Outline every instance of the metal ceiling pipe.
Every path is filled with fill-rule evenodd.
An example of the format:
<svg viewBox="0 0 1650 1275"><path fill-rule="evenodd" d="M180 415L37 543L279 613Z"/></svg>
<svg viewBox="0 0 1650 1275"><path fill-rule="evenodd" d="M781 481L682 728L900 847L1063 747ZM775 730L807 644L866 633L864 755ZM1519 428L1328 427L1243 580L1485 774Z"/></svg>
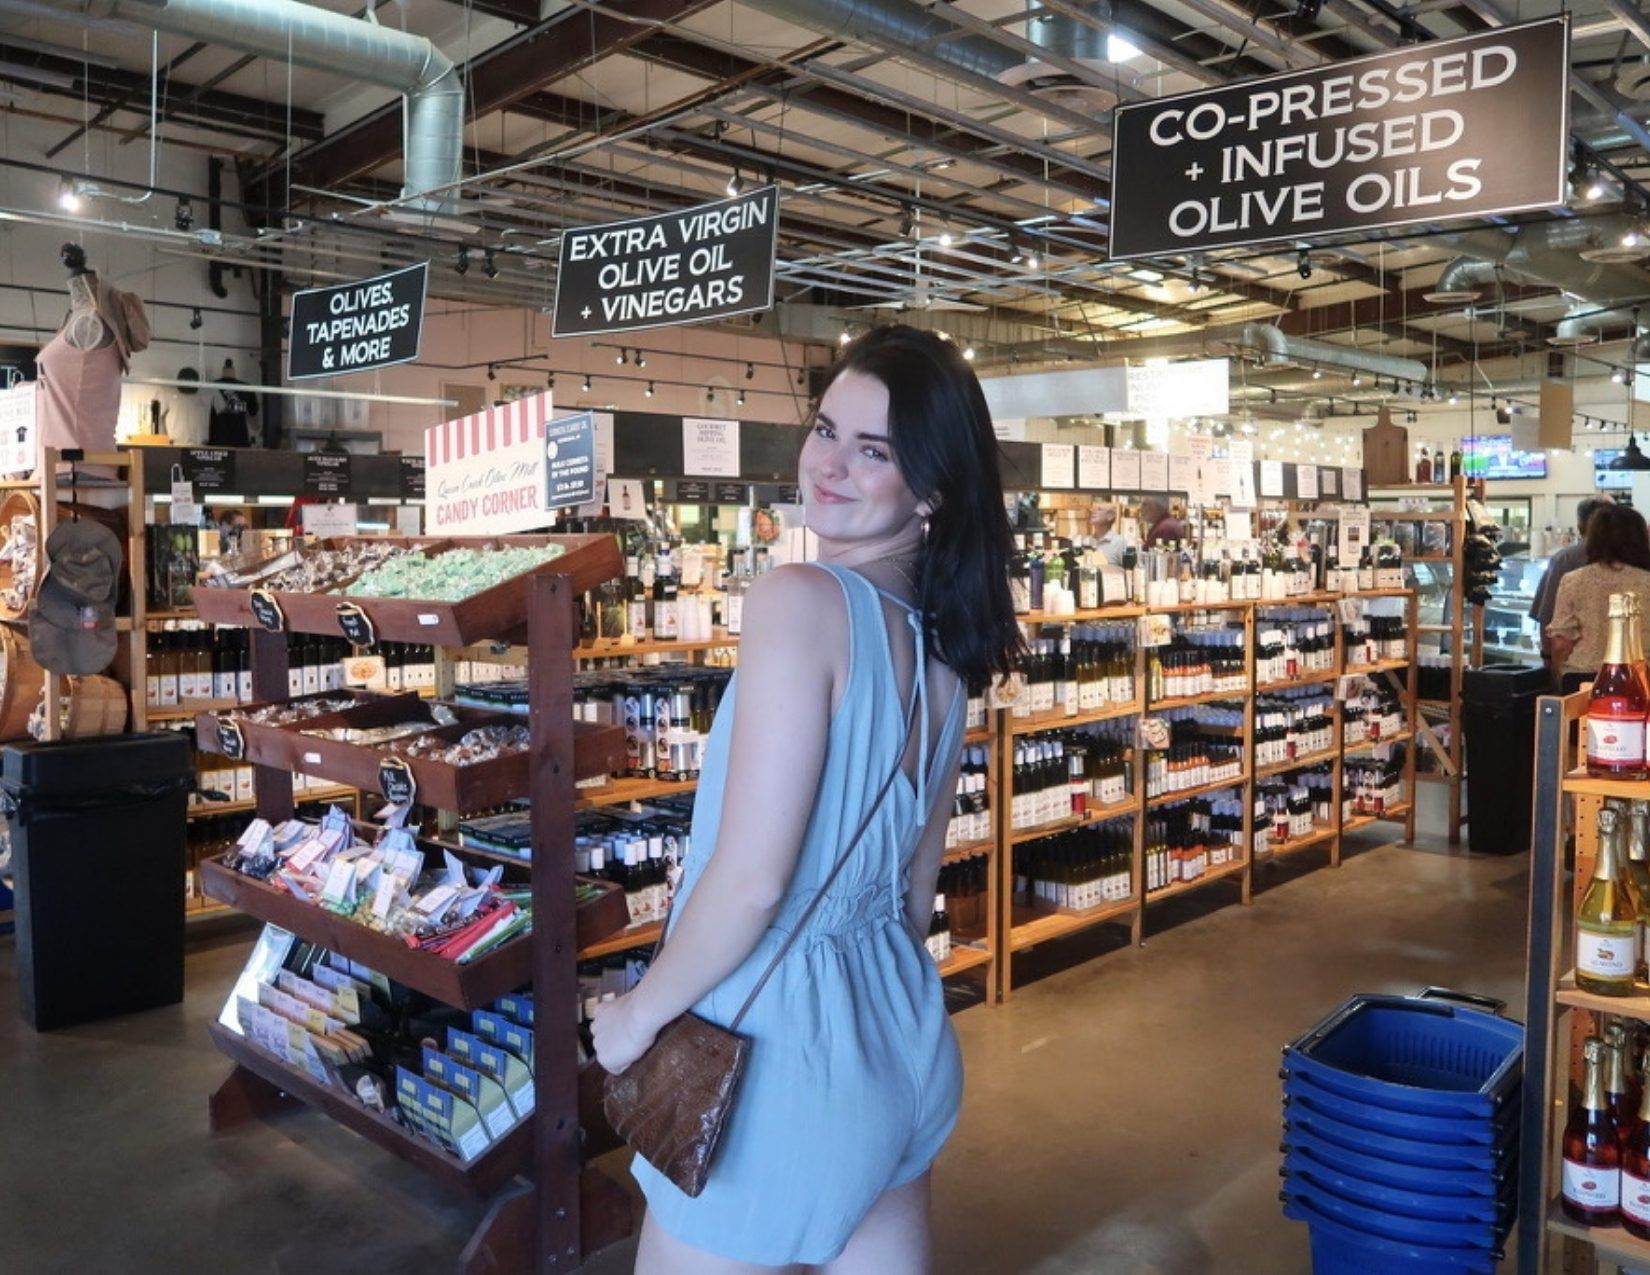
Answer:
<svg viewBox="0 0 1650 1275"><path fill-rule="evenodd" d="M1628 231L1641 229L1636 220L1619 214L1600 218L1567 218L1522 227L1516 232L1494 229L1441 234L1438 238L1464 255L1499 265L1509 274L1528 281L1557 288L1596 306L1650 299L1650 272L1636 265L1585 260L1580 253L1615 242Z"/></svg>
<svg viewBox="0 0 1650 1275"><path fill-rule="evenodd" d="M1500 262L1465 255L1452 258L1445 266L1432 288L1422 294L1428 302L1464 304L1476 301L1486 285L1496 282L1502 270Z"/></svg>
<svg viewBox="0 0 1650 1275"><path fill-rule="evenodd" d="M461 179L466 93L456 66L430 40L292 0L46 0L54 9L77 20L119 18L158 30L380 85L404 93L405 151L403 198L422 213L451 213L457 209L457 185Z"/></svg>
<svg viewBox="0 0 1650 1275"><path fill-rule="evenodd" d="M1028 39L1040 47L1073 59L1103 62L1107 60L1108 33L1097 26L1079 19L1074 13L1044 9L1039 0L1025 0L1034 17L1027 23L1026 34ZM1083 5L1091 18L1109 27L1112 17L1110 0L1097 0Z"/></svg>
<svg viewBox="0 0 1650 1275"><path fill-rule="evenodd" d="M1262 366L1281 366L1293 364L1307 364L1345 370L1366 372L1372 375L1425 384L1431 377L1427 365L1416 360L1364 352L1329 343L1291 336L1274 325L1251 323L1242 327L1237 344L1247 351L1260 353Z"/></svg>
<svg viewBox="0 0 1650 1275"><path fill-rule="evenodd" d="M1578 302L1570 307L1556 326L1554 333L1546 339L1550 345L1572 347L1597 343L1603 330L1635 325L1635 318L1630 311L1602 308L1586 302Z"/></svg>
<svg viewBox="0 0 1650 1275"><path fill-rule="evenodd" d="M834 40L916 51L921 45L929 56L992 80L1026 61L1021 56L984 36L958 35L958 26L908 0L745 0L751 7Z"/></svg>

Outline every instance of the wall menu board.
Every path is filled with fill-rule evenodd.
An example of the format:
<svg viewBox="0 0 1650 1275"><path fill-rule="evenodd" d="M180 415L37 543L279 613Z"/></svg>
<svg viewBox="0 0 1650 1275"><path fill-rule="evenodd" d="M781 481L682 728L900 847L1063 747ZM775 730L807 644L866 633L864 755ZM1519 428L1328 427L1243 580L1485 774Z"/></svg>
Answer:
<svg viewBox="0 0 1650 1275"><path fill-rule="evenodd" d="M1118 260L1544 208L1564 203L1568 164L1568 18L1561 16L1203 90L1119 106L1115 111L1110 257Z"/></svg>
<svg viewBox="0 0 1650 1275"><path fill-rule="evenodd" d="M347 453L313 452L304 454L303 494L310 496L342 496L349 494L351 482L352 456Z"/></svg>

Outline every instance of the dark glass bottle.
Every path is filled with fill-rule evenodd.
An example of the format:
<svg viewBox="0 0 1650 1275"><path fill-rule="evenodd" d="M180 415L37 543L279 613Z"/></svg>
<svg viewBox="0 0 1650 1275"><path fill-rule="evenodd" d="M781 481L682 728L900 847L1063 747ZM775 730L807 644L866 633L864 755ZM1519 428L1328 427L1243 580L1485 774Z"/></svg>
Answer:
<svg viewBox="0 0 1650 1275"><path fill-rule="evenodd" d="M1564 1133L1562 1148L1562 1209L1569 1217L1589 1227L1614 1225L1619 1219L1622 1156L1604 1087L1604 1042L1596 1037L1588 1037L1584 1046L1585 1071L1581 1100L1572 1107Z"/></svg>

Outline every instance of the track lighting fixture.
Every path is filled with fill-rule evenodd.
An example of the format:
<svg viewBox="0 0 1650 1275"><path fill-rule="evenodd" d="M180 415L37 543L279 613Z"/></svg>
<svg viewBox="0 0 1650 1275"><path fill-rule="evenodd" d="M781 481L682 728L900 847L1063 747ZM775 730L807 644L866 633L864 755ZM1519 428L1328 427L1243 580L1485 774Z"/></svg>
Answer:
<svg viewBox="0 0 1650 1275"><path fill-rule="evenodd" d="M651 398L655 396L655 385L653 381L648 381L644 392L646 397Z"/></svg>
<svg viewBox="0 0 1650 1275"><path fill-rule="evenodd" d="M589 374L585 374L582 381L582 387L583 391L588 392L592 389L592 379Z"/></svg>
<svg viewBox="0 0 1650 1275"><path fill-rule="evenodd" d="M846 346L852 339L850 334L845 328L839 335L839 346Z"/></svg>
<svg viewBox="0 0 1650 1275"><path fill-rule="evenodd" d="M962 356L966 361L973 362L976 356L976 349L971 345L965 347L962 353Z"/></svg>
<svg viewBox="0 0 1650 1275"><path fill-rule="evenodd" d="M1611 381L1617 384L1626 384L1627 380L1627 374L1624 369L1618 368L1611 372Z"/></svg>
<svg viewBox="0 0 1650 1275"><path fill-rule="evenodd" d="M546 381L546 388L551 391L555 390L556 376L553 370L547 374Z"/></svg>
<svg viewBox="0 0 1650 1275"><path fill-rule="evenodd" d="M725 193L730 198L735 197L739 194L741 189L739 172L736 166L730 175L725 187Z"/></svg>
<svg viewBox="0 0 1650 1275"><path fill-rule="evenodd" d="M746 401L746 393L742 388L737 395L736 401L739 406L745 405Z"/></svg>
<svg viewBox="0 0 1650 1275"><path fill-rule="evenodd" d="M1303 248L1298 251L1297 260L1297 273L1302 280L1310 279L1313 274L1313 265L1308 250Z"/></svg>
<svg viewBox="0 0 1650 1275"><path fill-rule="evenodd" d="M60 178L57 201L60 208L68 212L79 212L82 206L82 200L78 187L78 183L67 177Z"/></svg>
<svg viewBox="0 0 1650 1275"><path fill-rule="evenodd" d="M714 387L707 387L706 392L706 399L707 403L714 403L715 397L715 391Z"/></svg>
<svg viewBox="0 0 1650 1275"><path fill-rule="evenodd" d="M496 370L496 365L490 363L487 368L487 379L490 381L496 381L497 377Z"/></svg>
<svg viewBox="0 0 1650 1275"><path fill-rule="evenodd" d="M174 214L174 226L178 231L186 233L190 230L194 220L192 208L187 199L179 198Z"/></svg>
<svg viewBox="0 0 1650 1275"><path fill-rule="evenodd" d="M1360 372L1353 372L1351 379L1351 384L1355 387L1362 386L1362 378Z"/></svg>
<svg viewBox="0 0 1650 1275"><path fill-rule="evenodd" d="M627 351L621 347L617 352L614 360L616 365L622 366L627 363Z"/></svg>
<svg viewBox="0 0 1650 1275"><path fill-rule="evenodd" d="M745 380L753 380L755 375L753 363L746 363Z"/></svg>
<svg viewBox="0 0 1650 1275"><path fill-rule="evenodd" d="M646 359L644 353L638 348L634 354L634 363L637 368L645 368L646 364Z"/></svg>
<svg viewBox="0 0 1650 1275"><path fill-rule="evenodd" d="M203 318L202 313L199 307L193 308L189 325L191 330L198 330L202 328L203 324Z"/></svg>
<svg viewBox="0 0 1650 1275"><path fill-rule="evenodd" d="M943 231L938 237L938 242L941 247L950 247L954 242L954 238L950 231Z"/></svg>
<svg viewBox="0 0 1650 1275"><path fill-rule="evenodd" d="M1035 251L1029 251L1025 254L1024 263L1028 270L1036 270L1039 266L1039 257Z"/></svg>
<svg viewBox="0 0 1650 1275"><path fill-rule="evenodd" d="M1193 294L1202 292L1204 288L1204 283L1199 270L1194 267L1191 273L1189 284L1189 289Z"/></svg>
<svg viewBox="0 0 1650 1275"><path fill-rule="evenodd" d="M469 266L469 251L468 247L461 247L458 252L454 267L455 273L462 276L468 272Z"/></svg>
<svg viewBox="0 0 1650 1275"><path fill-rule="evenodd" d="M1315 366L1314 367L1311 374L1313 380L1320 380L1324 376L1321 367Z"/></svg>
<svg viewBox="0 0 1650 1275"><path fill-rule="evenodd" d="M915 227L914 216L910 205L902 205L899 232L902 238L911 238Z"/></svg>
<svg viewBox="0 0 1650 1275"><path fill-rule="evenodd" d="M495 250L490 246L484 249L484 274L490 279L497 279L499 272L495 257Z"/></svg>

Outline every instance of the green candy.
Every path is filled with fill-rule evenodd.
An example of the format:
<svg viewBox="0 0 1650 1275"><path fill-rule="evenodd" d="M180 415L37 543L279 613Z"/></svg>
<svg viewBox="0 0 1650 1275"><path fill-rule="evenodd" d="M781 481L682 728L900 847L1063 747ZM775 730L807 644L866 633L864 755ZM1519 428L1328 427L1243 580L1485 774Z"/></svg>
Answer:
<svg viewBox="0 0 1650 1275"><path fill-rule="evenodd" d="M565 550L560 544L542 546L481 549L464 548L452 549L432 557L413 554L393 559L363 574L343 592L349 596L411 599L433 601L461 601L560 557Z"/></svg>

